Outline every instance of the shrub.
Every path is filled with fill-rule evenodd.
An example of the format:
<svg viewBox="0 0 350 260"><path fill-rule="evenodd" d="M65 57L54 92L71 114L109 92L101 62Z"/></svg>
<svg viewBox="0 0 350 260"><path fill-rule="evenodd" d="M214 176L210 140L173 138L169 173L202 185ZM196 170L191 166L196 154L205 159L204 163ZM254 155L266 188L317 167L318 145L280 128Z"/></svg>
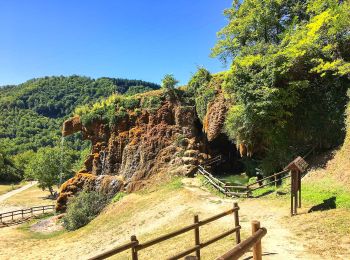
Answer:
<svg viewBox="0 0 350 260"><path fill-rule="evenodd" d="M195 100L196 106L196 110L199 118L203 123L203 120L207 112L207 107L209 103L215 99L216 92L215 89L209 88L202 88L201 91L200 95L197 96Z"/></svg>
<svg viewBox="0 0 350 260"><path fill-rule="evenodd" d="M136 98L132 97L128 97L121 99L119 103L120 108L121 107L124 107L126 109L133 109L139 106L140 100Z"/></svg>
<svg viewBox="0 0 350 260"><path fill-rule="evenodd" d="M145 86L139 85L141 86L133 86L129 87L125 94L127 96L131 96L137 94L146 92L154 90L153 89L153 88Z"/></svg>
<svg viewBox="0 0 350 260"><path fill-rule="evenodd" d="M67 212L63 219L63 223L64 227L68 230L75 230L87 224L99 214L108 202L108 197L100 193L93 191L89 192L85 190L81 192L75 197L70 199L67 206Z"/></svg>
<svg viewBox="0 0 350 260"><path fill-rule="evenodd" d="M113 203L117 202L123 198L125 195L126 197L126 193L122 192L118 192L112 199L111 202Z"/></svg>
<svg viewBox="0 0 350 260"><path fill-rule="evenodd" d="M199 67L197 71L191 78L188 84L188 91L194 94L196 94L199 89L201 88L205 88L209 83L212 77L212 76L209 71L202 67Z"/></svg>
<svg viewBox="0 0 350 260"><path fill-rule="evenodd" d="M140 108L136 108L134 111L136 116L142 115L141 114L142 112Z"/></svg>
<svg viewBox="0 0 350 260"><path fill-rule="evenodd" d="M147 96L143 98L141 105L142 108L150 110L155 110L161 107L161 103L162 103L161 97L157 96Z"/></svg>
<svg viewBox="0 0 350 260"><path fill-rule="evenodd" d="M162 82L161 87L167 90L171 90L175 88L175 87L178 83L178 80L174 79L176 78L171 74L166 74L162 80Z"/></svg>

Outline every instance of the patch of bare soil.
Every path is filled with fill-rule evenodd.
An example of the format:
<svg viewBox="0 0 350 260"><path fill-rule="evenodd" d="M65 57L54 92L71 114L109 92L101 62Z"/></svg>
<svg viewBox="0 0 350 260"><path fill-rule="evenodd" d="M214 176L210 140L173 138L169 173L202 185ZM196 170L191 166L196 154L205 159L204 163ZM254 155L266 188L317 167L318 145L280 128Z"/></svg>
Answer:
<svg viewBox="0 0 350 260"><path fill-rule="evenodd" d="M55 216L53 216L49 218L41 220L34 224L30 227L30 231L34 232L45 233L50 233L60 231L64 229L63 225L61 220L63 216L63 214Z"/></svg>
<svg viewBox="0 0 350 260"><path fill-rule="evenodd" d="M280 205L274 205L270 201L266 201L262 199L247 199L239 201L240 210L239 213L242 230L250 232L251 228L251 220L257 220L261 222L261 226L267 228L267 234L263 239L262 243L263 249L264 259L270 260L279 259L303 259L307 260L312 259L328 259L330 258L325 258L317 254L314 254L307 249L307 241L304 240L303 237L297 236L288 229L284 224L286 217L293 221L293 219L289 217L289 212L288 208L281 207ZM198 186L198 179L187 179L185 183L188 189L203 196L207 196L207 200L218 200L218 197L214 196L208 196L208 192L202 188ZM208 203L211 207L215 207L216 204ZM246 254L247 259L251 253Z"/></svg>

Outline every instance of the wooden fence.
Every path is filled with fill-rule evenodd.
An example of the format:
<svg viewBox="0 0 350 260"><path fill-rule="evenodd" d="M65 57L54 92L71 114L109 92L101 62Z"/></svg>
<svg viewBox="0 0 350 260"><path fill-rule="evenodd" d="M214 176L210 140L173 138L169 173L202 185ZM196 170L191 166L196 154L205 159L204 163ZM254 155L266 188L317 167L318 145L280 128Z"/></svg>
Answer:
<svg viewBox="0 0 350 260"><path fill-rule="evenodd" d="M252 192L256 190L261 189L269 185L273 184L277 185L278 182L282 180L290 177L289 170L285 170L274 174L270 176L263 178L253 183L246 185L233 185L225 182L215 177L202 166L202 165L198 165L198 172L205 177L206 180L216 189L227 196L234 197L240 197L245 196L247 197L252 196ZM264 183L264 181L268 181ZM282 175L287 174L284 176Z"/></svg>
<svg viewBox="0 0 350 260"><path fill-rule="evenodd" d="M253 247L253 259L256 260L261 260L262 258L262 252L261 239L265 236L267 232L266 228L260 228L260 222L256 221L252 221L252 235L248 238L226 253L217 259L218 260L234 260L238 259L245 254L249 250Z"/></svg>
<svg viewBox="0 0 350 260"><path fill-rule="evenodd" d="M154 245L170 239L190 231L193 230L194 232L194 246L188 249L181 252L176 255L167 259L179 259L187 256L192 253L195 253L197 259L200 259L201 249L230 235L235 233L236 244L240 244L241 240L240 233L241 227L239 221L239 208L237 203L233 203L233 208L229 210L203 220L199 220L198 215L194 215L194 223L190 225L180 229L151 240L141 243L137 240L136 236L131 236L131 241L123 245L110 250L89 259L92 260L96 260L105 259L112 256L130 249L131 251L132 260L138 260L138 252L147 248ZM230 214L234 214L234 220L233 227L227 231L216 236L204 242L201 242L200 235L200 227L219 219Z"/></svg>
<svg viewBox="0 0 350 260"><path fill-rule="evenodd" d="M3 224L4 224L15 221L15 220L27 218L33 216L37 213L40 212L40 214L47 213L47 212L55 209L55 205L45 205L43 206L38 206L26 209L17 210L9 212L1 213L0 214L0 223Z"/></svg>

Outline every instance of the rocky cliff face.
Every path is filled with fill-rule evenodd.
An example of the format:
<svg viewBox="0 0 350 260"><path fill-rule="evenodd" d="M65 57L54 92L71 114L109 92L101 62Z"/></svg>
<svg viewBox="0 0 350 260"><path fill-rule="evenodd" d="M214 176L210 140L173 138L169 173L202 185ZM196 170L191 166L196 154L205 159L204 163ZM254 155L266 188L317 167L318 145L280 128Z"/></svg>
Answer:
<svg viewBox="0 0 350 260"><path fill-rule="evenodd" d="M110 126L99 120L94 120L90 125L82 125L78 116L65 122L63 128L63 134L68 135L81 130L84 138L92 141L92 149L91 153L85 162L85 168L73 178L62 185L60 195L57 202L57 209L64 210L68 197L85 188L92 190L97 190L98 183L104 182L104 177L115 184L110 190L114 193L123 190L129 192L137 190L144 186L153 176L159 176L163 174L184 175L193 175L198 164L209 156L206 138L201 133L202 129L193 106L185 106L178 102L164 100L158 109L154 111L143 110L136 112L130 111L116 124Z"/></svg>
<svg viewBox="0 0 350 260"><path fill-rule="evenodd" d="M222 131L224 124L227 111L227 103L222 93L219 93L215 99L211 102L208 105L207 113L204 118L203 127L205 133L206 133L208 141L212 141L219 136Z"/></svg>

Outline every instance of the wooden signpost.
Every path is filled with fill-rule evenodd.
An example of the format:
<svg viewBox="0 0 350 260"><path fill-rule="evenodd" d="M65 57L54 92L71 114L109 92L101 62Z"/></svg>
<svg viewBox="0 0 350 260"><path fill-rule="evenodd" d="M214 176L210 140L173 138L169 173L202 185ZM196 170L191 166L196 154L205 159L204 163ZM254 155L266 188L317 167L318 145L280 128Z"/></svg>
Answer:
<svg viewBox="0 0 350 260"><path fill-rule="evenodd" d="M301 205L301 176L308 166L308 164L303 158L299 156L287 166L286 165L285 170L290 170L291 172L291 216L296 215L297 213L297 208L302 206Z"/></svg>

